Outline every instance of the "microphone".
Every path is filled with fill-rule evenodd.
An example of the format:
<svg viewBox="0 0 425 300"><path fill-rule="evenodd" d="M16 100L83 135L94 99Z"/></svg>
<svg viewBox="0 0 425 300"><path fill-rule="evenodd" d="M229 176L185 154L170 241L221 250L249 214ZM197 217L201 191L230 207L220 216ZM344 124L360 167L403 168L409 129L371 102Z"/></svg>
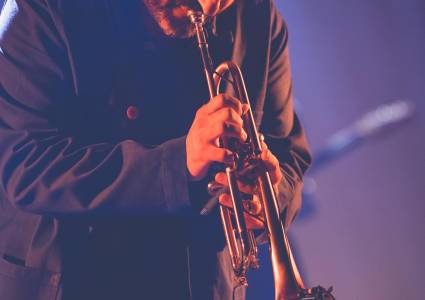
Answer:
<svg viewBox="0 0 425 300"><path fill-rule="evenodd" d="M410 101L400 100L392 103L379 106L375 109L365 114L358 120L351 125L338 131L329 138L327 143L324 148L323 148L314 155L315 159L313 165L311 166L310 173L316 170L332 160L336 158L348 150L357 143L380 133L392 126L397 125L411 117L414 112L414 106Z"/></svg>

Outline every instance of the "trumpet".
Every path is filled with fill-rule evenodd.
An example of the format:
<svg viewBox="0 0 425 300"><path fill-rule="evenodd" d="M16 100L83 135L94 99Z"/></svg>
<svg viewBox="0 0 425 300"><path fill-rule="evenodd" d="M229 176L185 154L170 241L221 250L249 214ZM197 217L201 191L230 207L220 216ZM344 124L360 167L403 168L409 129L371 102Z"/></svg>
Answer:
<svg viewBox="0 0 425 300"><path fill-rule="evenodd" d="M249 108L242 116L244 128L249 138L243 143L223 138L219 139L219 145L230 149L235 153L233 162L225 167L231 199L233 206L232 210L220 205L219 209L225 237L230 255L237 285L247 285L247 273L250 268L258 268L257 245L253 231L247 229L244 217L243 199L238 187L239 174L248 166L254 166L259 164L262 151L261 137L257 131L246 88L240 68L234 63L230 61L223 62L215 70L210 56L204 26L207 18L202 12L190 11L188 16L194 27L209 91L210 98L217 96L220 90L221 81L229 74L233 80L225 79L232 84L236 96L243 104L247 104ZM276 300L328 300L335 299L331 294L332 288L326 289L320 286L306 289L294 259L280 214L277 198L268 172L261 172L254 180L257 188L257 195L260 200L265 227L270 245L270 255L272 266Z"/></svg>

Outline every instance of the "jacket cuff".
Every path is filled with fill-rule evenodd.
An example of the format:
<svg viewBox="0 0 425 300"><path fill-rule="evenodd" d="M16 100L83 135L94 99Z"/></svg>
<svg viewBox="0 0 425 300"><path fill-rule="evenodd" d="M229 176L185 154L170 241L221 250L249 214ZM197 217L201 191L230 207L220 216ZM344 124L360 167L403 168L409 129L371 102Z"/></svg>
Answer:
<svg viewBox="0 0 425 300"><path fill-rule="evenodd" d="M168 141L162 145L163 149L161 163L161 168L164 198L168 211L172 213L182 212L188 210L191 206L188 189L188 179L186 159L186 136L174 139Z"/></svg>

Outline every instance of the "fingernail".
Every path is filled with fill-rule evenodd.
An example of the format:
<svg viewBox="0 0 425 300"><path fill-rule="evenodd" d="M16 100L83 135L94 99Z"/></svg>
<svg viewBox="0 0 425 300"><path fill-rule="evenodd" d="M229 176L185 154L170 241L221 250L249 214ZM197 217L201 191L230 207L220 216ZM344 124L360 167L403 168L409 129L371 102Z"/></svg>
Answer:
<svg viewBox="0 0 425 300"><path fill-rule="evenodd" d="M222 178L222 174L224 173L219 173L221 172L217 173L214 177L214 179L218 184L221 180Z"/></svg>
<svg viewBox="0 0 425 300"><path fill-rule="evenodd" d="M247 113L249 109L249 105L247 104L243 104L243 114Z"/></svg>
<svg viewBox="0 0 425 300"><path fill-rule="evenodd" d="M242 137L242 140L245 141L247 140L248 136L246 132L244 131L246 130L242 130L242 135L241 133Z"/></svg>

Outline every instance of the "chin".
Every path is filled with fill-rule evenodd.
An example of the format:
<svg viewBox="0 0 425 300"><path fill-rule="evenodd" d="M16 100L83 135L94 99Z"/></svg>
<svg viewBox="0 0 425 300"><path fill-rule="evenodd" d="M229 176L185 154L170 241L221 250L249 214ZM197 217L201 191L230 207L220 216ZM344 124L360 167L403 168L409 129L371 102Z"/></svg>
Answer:
<svg viewBox="0 0 425 300"><path fill-rule="evenodd" d="M195 32L193 26L190 21L188 17L188 13L191 8L186 6L176 7L170 10L168 14L166 14L162 20L163 23L160 26L166 34L173 37L182 38L188 38L193 36Z"/></svg>
<svg viewBox="0 0 425 300"><path fill-rule="evenodd" d="M178 38L187 38L191 37L196 33L187 15L189 11L194 8L185 5L181 5L168 7L160 7L154 4L150 1L144 1L150 13L153 17L163 32L168 36Z"/></svg>

